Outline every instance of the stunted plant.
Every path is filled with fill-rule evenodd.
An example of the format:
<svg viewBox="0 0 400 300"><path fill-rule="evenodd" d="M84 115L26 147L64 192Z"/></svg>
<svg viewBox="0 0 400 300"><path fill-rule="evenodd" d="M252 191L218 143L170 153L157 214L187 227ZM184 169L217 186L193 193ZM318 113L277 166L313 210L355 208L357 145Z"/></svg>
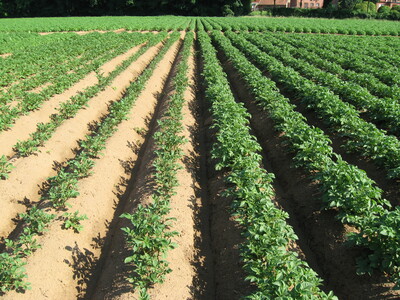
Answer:
<svg viewBox="0 0 400 300"><path fill-rule="evenodd" d="M18 290L20 289L25 290L30 288L30 284L24 281L27 276L25 272L24 266L26 263L19 257L11 253L12 254L5 252L0 254L0 292L4 293L13 289Z"/></svg>
<svg viewBox="0 0 400 300"><path fill-rule="evenodd" d="M14 167L9 161L7 157L4 155L3 154L0 158L0 179L8 179L9 175L8 175Z"/></svg>
<svg viewBox="0 0 400 300"><path fill-rule="evenodd" d="M81 221L88 219L86 215L85 214L81 215L79 215L79 211L75 211L74 213L67 213L63 214L64 219L64 223L63 225L65 229L71 228L72 229L77 233L78 233L83 230L83 225L80 224L80 220Z"/></svg>
<svg viewBox="0 0 400 300"><path fill-rule="evenodd" d="M180 166L177 161L183 154L180 145L186 141L179 133L183 130L182 119L183 93L187 86L188 81L186 76L187 66L187 60L190 53L190 47L193 41L193 33L188 33L185 38L183 50L182 60L178 67L177 75L174 79L174 88L177 92L168 99L169 107L163 118L159 123L159 131L153 135L156 147L155 152L157 156L153 164L156 171L154 175L157 189L152 196L153 202L147 206L139 205L135 212L122 214L122 218L128 219L131 223L129 227L121 228L125 233L127 246L132 250L131 255L125 258L125 263L132 265L133 269L129 275L128 280L138 292L141 300L150 299L147 289L157 283L163 283L167 274L171 271L166 256L168 251L178 246L171 239L179 233L171 230L172 222L176 219L167 217L170 210L169 202L178 184L176 173Z"/></svg>

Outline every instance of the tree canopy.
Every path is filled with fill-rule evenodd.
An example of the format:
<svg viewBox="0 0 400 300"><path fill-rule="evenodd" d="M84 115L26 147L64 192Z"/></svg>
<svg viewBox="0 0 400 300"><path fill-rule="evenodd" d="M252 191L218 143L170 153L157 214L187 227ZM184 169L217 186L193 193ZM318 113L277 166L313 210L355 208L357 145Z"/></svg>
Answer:
<svg viewBox="0 0 400 300"><path fill-rule="evenodd" d="M0 0L0 16L15 17L37 17L60 16L88 16L111 15L160 15L165 14L188 15L205 15L209 16L232 15L242 15L250 12L250 0Z"/></svg>

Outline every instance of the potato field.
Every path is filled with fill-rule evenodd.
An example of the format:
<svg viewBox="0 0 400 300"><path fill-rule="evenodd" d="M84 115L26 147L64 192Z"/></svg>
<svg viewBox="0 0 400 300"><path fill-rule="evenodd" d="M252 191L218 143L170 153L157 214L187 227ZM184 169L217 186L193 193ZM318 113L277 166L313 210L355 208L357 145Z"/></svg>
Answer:
<svg viewBox="0 0 400 300"><path fill-rule="evenodd" d="M371 20L345 20L247 17L229 18L163 16L159 17L113 17L0 19L0 299L363 299L400 299L400 27L398 22Z"/></svg>

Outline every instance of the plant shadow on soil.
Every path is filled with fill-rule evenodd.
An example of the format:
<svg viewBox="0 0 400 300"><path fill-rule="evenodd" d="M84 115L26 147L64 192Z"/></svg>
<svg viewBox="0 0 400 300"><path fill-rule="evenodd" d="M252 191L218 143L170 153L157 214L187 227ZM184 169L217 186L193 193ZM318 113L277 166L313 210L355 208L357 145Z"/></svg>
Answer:
<svg viewBox="0 0 400 300"><path fill-rule="evenodd" d="M215 171L216 161L211 158L211 152L212 144L216 142L215 130L210 128L212 124L212 117L209 111L210 106L205 98L204 85L199 84L205 80L201 76L203 63L200 57L197 57L195 75L197 73L196 102L189 107L196 119L197 127L190 128L191 137L195 142L196 152L200 154L199 162L183 161L188 169L193 168L193 163L197 164L197 180L200 184L200 188L196 190L203 203L199 208L196 203L191 203L195 213L195 222L196 230L203 233L194 240L197 252L192 263L197 272L198 276L193 279L192 294L192 299L239 299L248 294L254 289L249 282L245 280L245 275L240 257L240 245L245 241L241 235L242 230L231 216L231 206L232 199L224 197L220 193L226 189L224 181L225 171Z"/></svg>
<svg viewBox="0 0 400 300"><path fill-rule="evenodd" d="M274 130L272 120L268 117L268 113L255 104L254 97L229 61L225 57L223 53L219 52L219 58L226 72L237 101L244 103L251 116L250 122L253 132L263 149L264 163L267 171L275 174L274 188L276 193L276 204L289 213L288 223L293 227L299 239L297 243L300 249L293 249L297 251L301 250L300 257L304 257L307 262L320 276L324 280L322 289L326 291L332 290L341 299L399 299L399 293L391 289L393 286L384 275L377 272L371 276L366 275L360 276L356 275L356 269L355 260L365 249L346 246L346 234L353 229L348 226L343 226L336 218L337 212L333 210L323 210L321 196L317 183L312 181L305 170L295 169L292 164L293 155L286 150L280 133Z"/></svg>
<svg viewBox="0 0 400 300"><path fill-rule="evenodd" d="M71 256L72 260L70 261L65 259L64 262L70 267L74 270L73 275L73 279L77 281L77 287L76 285L77 293L77 298L80 299L84 296L85 292L85 287L89 280L95 268L97 261L93 253L89 250L85 248L82 251L76 242L75 243L74 247L66 246L65 249L71 252Z"/></svg>
<svg viewBox="0 0 400 300"><path fill-rule="evenodd" d="M191 262L196 274L192 279L192 283L190 287L191 299L213 299L215 291L213 273L213 265L210 241L210 219L209 202L207 180L207 172L205 162L204 133L204 128L199 124L202 124L202 114L198 105L199 93L195 84L194 89L194 101L188 103L188 107L190 112L195 119L195 125L189 127L190 139L193 144L194 151L191 151L183 157L182 161L187 172L191 173L194 182L198 182L198 185L191 185L196 195L187 200L189 206L193 212L194 229L196 233L194 239L194 251L193 258ZM201 202L199 206L198 198ZM195 67L195 75L197 73Z"/></svg>
<svg viewBox="0 0 400 300"><path fill-rule="evenodd" d="M143 143L127 141L127 145L132 151L137 158L126 161L120 160L120 163L126 174L131 177L128 179L121 177L120 185L116 187L116 192L115 212L104 240L103 250L94 270L91 274L87 274L89 278L86 291L80 299L93 299L97 297L106 298L114 298L126 293L132 292L132 285L126 281L128 276L135 276L135 273L131 266L124 263L124 258L129 256L131 251L126 244L124 236L121 228L130 226L129 220L120 217L121 214L134 212L139 204L146 205L150 203L152 194L156 191L156 184L152 175L155 171L153 164L155 157L153 136L158 127L157 121L166 108L166 98L172 91L170 82L172 74L170 73L167 78L162 92L154 94L157 102L154 113L146 116L144 120L148 131L141 130L137 133L144 139Z"/></svg>
<svg viewBox="0 0 400 300"><path fill-rule="evenodd" d="M94 270L88 277L90 278L85 293L81 299L92 299L100 277L104 275L102 271L107 259L111 256L114 258L123 258L130 255L130 250L124 242L124 237L120 228L129 227L129 220L119 218L125 212L130 212L135 211L138 205L142 204L146 205L150 196L155 190L155 183L151 175L154 171L152 164L154 157L152 153L150 158L147 149L149 147L149 140L152 132L150 129L141 148L131 147L132 153L137 154L137 159L128 161L119 160L127 174L132 174L132 177L128 180L121 176L120 184L116 187L115 194L117 199L114 204L115 212L107 232L106 236L102 238L104 242L102 253ZM108 277L109 287L102 287L110 292L107 296L115 297L133 290L131 286L126 280L127 275L132 274L131 267L123 263L123 259L113 259L113 272Z"/></svg>

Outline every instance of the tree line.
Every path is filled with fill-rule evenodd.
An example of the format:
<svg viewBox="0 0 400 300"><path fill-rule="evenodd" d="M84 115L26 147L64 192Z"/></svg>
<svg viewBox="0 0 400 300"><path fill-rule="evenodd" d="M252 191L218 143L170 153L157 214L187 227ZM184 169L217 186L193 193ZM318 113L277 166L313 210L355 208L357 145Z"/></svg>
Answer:
<svg viewBox="0 0 400 300"><path fill-rule="evenodd" d="M39 17L62 16L90 16L113 15L163 15L167 14L199 16L228 16L249 14L250 10L250 4L251 0L0 0L0 16L7 17Z"/></svg>

